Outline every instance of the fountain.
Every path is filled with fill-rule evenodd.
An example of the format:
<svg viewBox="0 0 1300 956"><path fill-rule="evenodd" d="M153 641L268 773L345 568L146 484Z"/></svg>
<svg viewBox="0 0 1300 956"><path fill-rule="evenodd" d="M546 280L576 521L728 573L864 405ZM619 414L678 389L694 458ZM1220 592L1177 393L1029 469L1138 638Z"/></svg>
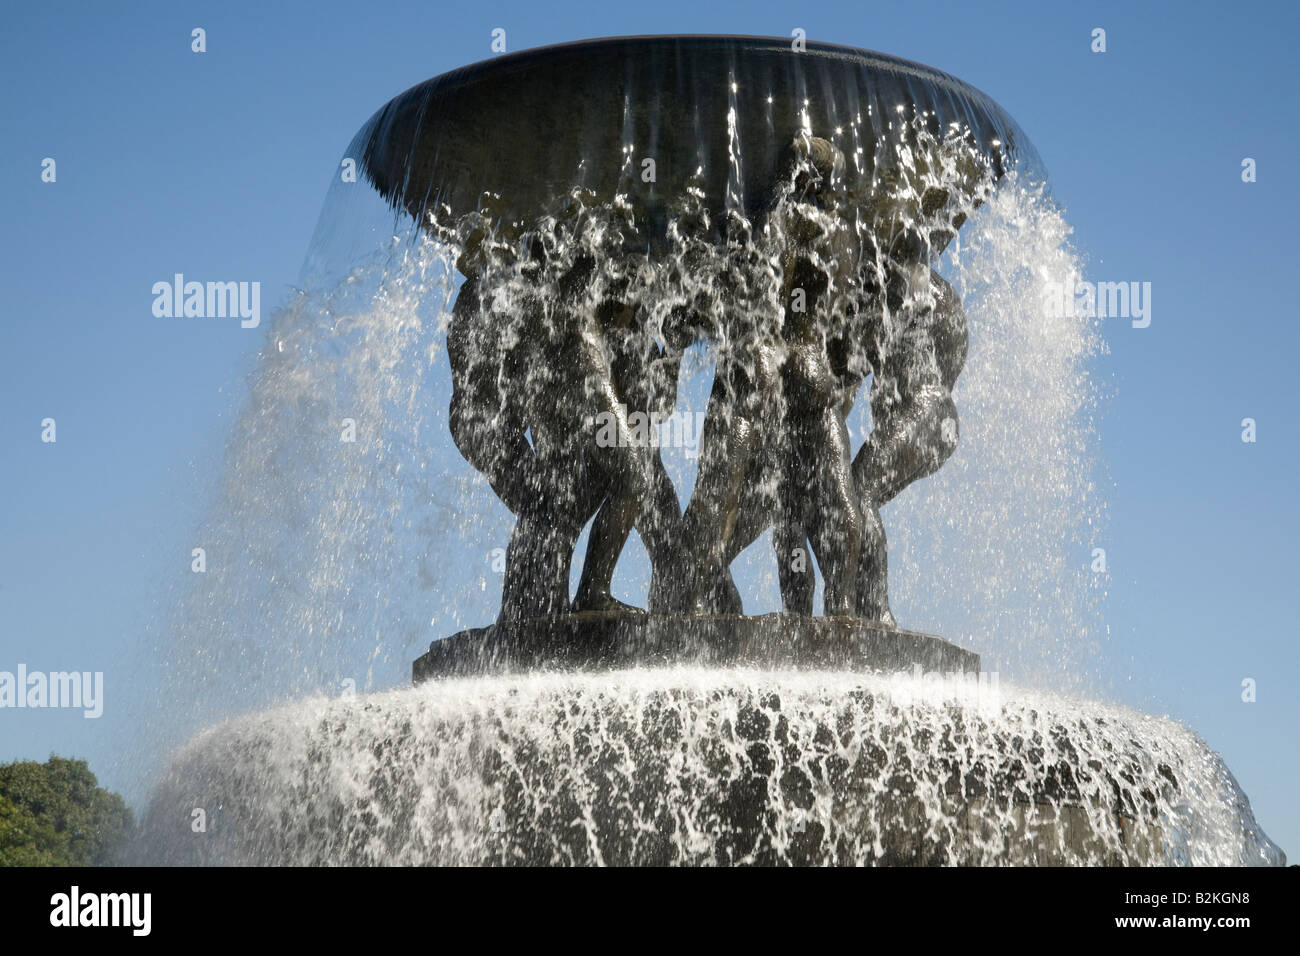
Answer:
<svg viewBox="0 0 1300 956"><path fill-rule="evenodd" d="M883 509L936 485L949 497L922 501L937 513L962 504L969 539L1026 566L1039 603L1071 604L1059 551L1087 484L1077 423L1094 335L1076 326L1015 323L1041 303L1023 295L1063 253L1063 232L1030 141L994 101L943 72L888 56L823 44L739 37L638 37L568 44L504 56L431 79L388 102L358 133L344 159L409 228L378 260L350 270L324 302L305 301L281 315L233 449L233 473L264 485L229 491L236 536L286 508L311 540L286 558L277 539L253 546L242 567L187 605L189 619L220 611L221 651L210 629L182 644L205 664L196 695L209 699L222 677L278 666L249 629L302 634L348 657L361 619L409 632L411 607L391 578L421 578L446 601L435 627L487 608L459 576L455 553L427 543L509 535L499 555L501 603L489 619L435 637L412 666L414 688L332 698L315 695L216 723L178 750L157 787L140 846L141 859L174 863L526 863L1233 864L1282 862L1223 763L1180 724L1074 696L1010 686L959 643L896 626ZM1025 431L997 387L1016 375L1045 377L1017 409L1056 432L1051 466L977 470L961 458L967 432L981 448L1026 449ZM371 439L341 463L294 443L331 428L330 395L342 387ZM747 616L747 581L732 568L758 541L774 566L780 611ZM648 561L644 609L614 598L614 578L635 538ZM934 570L978 602L1000 574L965 564ZM1012 544L976 513L1005 493L1027 518L1007 518ZM943 254L983 256L977 274L941 275ZM301 670L329 673L330 663L315 649L292 659ZM447 376L435 387L423 378L445 341ZM684 509L673 455L695 466ZM1005 588L979 613L1011 614L1016 601ZM587 545L575 589L572 564L586 528ZM233 634L231 606L253 611ZM440 456L432 478L408 476ZM973 372L971 404L956 401Z"/></svg>

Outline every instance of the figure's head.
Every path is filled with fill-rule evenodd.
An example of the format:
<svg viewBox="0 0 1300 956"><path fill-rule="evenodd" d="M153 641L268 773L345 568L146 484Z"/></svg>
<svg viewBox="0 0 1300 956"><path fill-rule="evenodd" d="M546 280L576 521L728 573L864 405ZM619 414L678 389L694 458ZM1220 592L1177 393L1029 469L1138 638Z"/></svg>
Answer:
<svg viewBox="0 0 1300 956"><path fill-rule="evenodd" d="M797 196L805 198L823 194L842 181L845 167L844 155L834 144L823 138L803 134L796 137L792 144L794 188Z"/></svg>
<svg viewBox="0 0 1300 956"><path fill-rule="evenodd" d="M508 251L509 241L516 234L510 223L505 222L505 203L499 195L485 191L480 198L479 208L461 221L461 233L464 237L461 243L461 251L456 264L459 271L467 277L479 276L491 256L504 254Z"/></svg>

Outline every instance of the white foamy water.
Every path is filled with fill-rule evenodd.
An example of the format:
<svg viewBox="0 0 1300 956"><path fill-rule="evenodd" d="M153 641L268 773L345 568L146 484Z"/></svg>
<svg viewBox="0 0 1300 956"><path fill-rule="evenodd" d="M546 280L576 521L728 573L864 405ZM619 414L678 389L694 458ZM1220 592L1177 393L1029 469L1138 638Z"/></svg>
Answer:
<svg viewBox="0 0 1300 956"><path fill-rule="evenodd" d="M452 680L344 700L313 699L224 723L200 734L179 753L161 784L146 826L144 857L155 862L237 864L503 864L999 863L1244 865L1279 862L1279 854L1258 829L1228 770L1199 738L1174 721L1097 703L1012 687L834 673L667 669ZM205 832L191 829L193 808L205 810Z"/></svg>

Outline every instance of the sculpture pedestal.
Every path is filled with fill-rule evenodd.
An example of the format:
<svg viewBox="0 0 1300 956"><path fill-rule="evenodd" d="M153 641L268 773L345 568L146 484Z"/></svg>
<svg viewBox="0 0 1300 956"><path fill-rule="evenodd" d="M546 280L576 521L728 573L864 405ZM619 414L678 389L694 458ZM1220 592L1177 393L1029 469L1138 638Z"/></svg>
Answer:
<svg viewBox="0 0 1300 956"><path fill-rule="evenodd" d="M413 662L413 683L437 677L483 675L535 670L599 670L691 664L721 667L788 668L889 673L919 669L925 673L978 674L979 655L932 635L888 627L872 621L848 618L809 617L777 613L758 616L650 616L611 612L586 612L554 618L530 620L467 630L433 643L428 652Z"/></svg>

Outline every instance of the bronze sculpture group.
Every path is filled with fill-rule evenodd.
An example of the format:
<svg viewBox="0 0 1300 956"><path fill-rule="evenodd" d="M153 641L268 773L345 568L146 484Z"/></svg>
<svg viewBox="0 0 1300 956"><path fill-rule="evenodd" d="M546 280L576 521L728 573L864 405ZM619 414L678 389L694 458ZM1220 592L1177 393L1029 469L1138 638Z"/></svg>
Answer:
<svg viewBox="0 0 1300 956"><path fill-rule="evenodd" d="M453 381L450 426L457 447L517 518L506 556L501 619L507 622L587 611L641 613L610 594L614 567L633 527L645 545L653 567L648 612L657 615L741 614L744 606L728 567L739 553L772 528L783 608L811 616L816 586L811 555L824 578L824 613L894 624L888 597L886 540L879 510L910 484L934 472L955 450L959 433L952 390L966 360L967 322L957 294L930 266L980 199L981 173L959 150L918 150L876 176L870 195L852 195L843 187L845 156L827 139L803 134L790 145L788 165L764 221L715 223L685 195L668 230L671 250L653 261L636 247L634 215L575 190L559 213L524 227L496 216L490 194L456 234L463 280L447 332ZM683 354L698 341L709 346L717 364L698 449L698 477L684 513L657 446L630 419L662 421L673 413ZM845 419L869 375L872 431L854 456ZM593 522L577 594L569 599L570 564L582 530ZM944 166L943 185L925 173Z"/></svg>

